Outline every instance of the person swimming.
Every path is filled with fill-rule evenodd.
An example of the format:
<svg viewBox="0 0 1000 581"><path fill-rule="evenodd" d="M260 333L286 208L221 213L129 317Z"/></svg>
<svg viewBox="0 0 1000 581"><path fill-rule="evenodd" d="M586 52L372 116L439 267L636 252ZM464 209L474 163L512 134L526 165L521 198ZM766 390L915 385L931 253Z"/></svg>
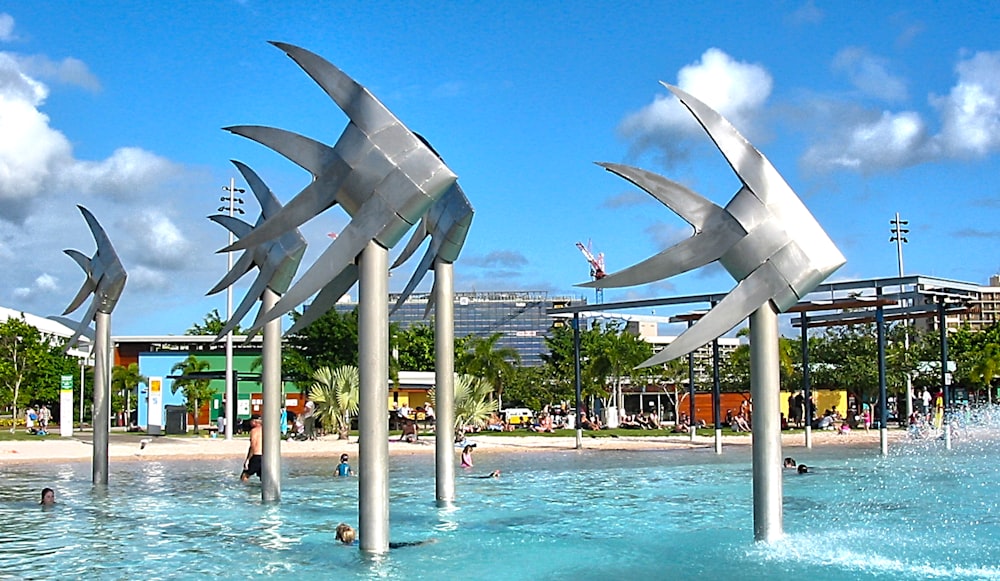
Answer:
<svg viewBox="0 0 1000 581"><path fill-rule="evenodd" d="M39 504L43 506L51 506L55 504L54 489L46 487L41 492L41 499Z"/></svg>
<svg viewBox="0 0 1000 581"><path fill-rule="evenodd" d="M501 470L495 470L489 474L485 475L472 476L472 478L485 479L490 479L499 478L501 474Z"/></svg>
<svg viewBox="0 0 1000 581"><path fill-rule="evenodd" d="M791 457L786 457L783 461L783 467L786 468L795 468L797 465L795 460Z"/></svg>
<svg viewBox="0 0 1000 581"><path fill-rule="evenodd" d="M797 468L797 473L800 474L804 474L809 472L809 471L808 467L804 464L799 464Z"/></svg>
<svg viewBox="0 0 1000 581"><path fill-rule="evenodd" d="M336 540L346 545L354 544L356 537L356 533L352 526L345 523L340 523L336 528ZM420 541L392 542L389 543L389 548L394 549L412 546L416 546L438 542L436 538L432 538Z"/></svg>

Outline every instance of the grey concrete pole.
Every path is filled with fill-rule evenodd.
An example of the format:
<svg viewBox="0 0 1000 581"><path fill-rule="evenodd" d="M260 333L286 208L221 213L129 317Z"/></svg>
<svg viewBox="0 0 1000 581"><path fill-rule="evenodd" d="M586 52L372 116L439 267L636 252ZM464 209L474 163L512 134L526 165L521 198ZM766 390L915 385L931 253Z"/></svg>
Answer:
<svg viewBox="0 0 1000 581"><path fill-rule="evenodd" d="M949 349L946 322L945 299L942 295L939 300L938 309L938 320L940 336L941 362L941 382L943 394L942 426L944 433L945 446L947 450L952 450L951 434L949 416L949 405L950 400L948 370Z"/></svg>
<svg viewBox="0 0 1000 581"><path fill-rule="evenodd" d="M109 441L111 362L112 353L110 327L111 314L98 311L95 316L94 376L93 395L93 451L92 468L93 484L107 485L109 481Z"/></svg>
<svg viewBox="0 0 1000 581"><path fill-rule="evenodd" d="M582 397L581 374L580 349L580 322L578 313L574 313L573 318L574 348L574 369L575 397L576 401L575 444L576 449L582 449Z"/></svg>
<svg viewBox="0 0 1000 581"><path fill-rule="evenodd" d="M714 339L712 344L713 362L713 392L712 396L713 404L713 421L715 432L715 454L722 454L722 436L720 412L721 393L720 370L720 352L718 339Z"/></svg>
<svg viewBox="0 0 1000 581"><path fill-rule="evenodd" d="M264 502L280 502L281 442L280 409L283 404L281 378L281 316L267 323L263 331L262 364L262 394L263 398L262 437L262 498ZM261 308L268 311L278 302L278 295L268 288L263 291Z"/></svg>
<svg viewBox="0 0 1000 581"><path fill-rule="evenodd" d="M688 417L690 441L694 443L696 434L695 419L696 408L695 403L695 382L694 359L694 352L688 353L688 368L689 390L689 413ZM688 329L692 326L694 322L688 321Z"/></svg>
<svg viewBox="0 0 1000 581"><path fill-rule="evenodd" d="M804 310L800 314L802 366L802 387L804 402L803 408L801 412L804 418L805 434L805 445L807 449L812 449L812 431L811 424L812 420L811 389L811 383L809 356L808 335L808 319Z"/></svg>
<svg viewBox="0 0 1000 581"><path fill-rule="evenodd" d="M879 423L880 441L880 451L882 456L888 456L887 417L886 361L884 308L880 303L876 308L876 325L877 343L878 363L880 419ZM876 298L881 299L883 290L879 287L876 292Z"/></svg>
<svg viewBox="0 0 1000 581"><path fill-rule="evenodd" d="M455 500L455 466L454 443L455 432L454 313L453 263L437 260L434 267L435 341L435 366L436 384L435 389L436 419L435 436L436 498L438 506L448 506Z"/></svg>
<svg viewBox="0 0 1000 581"><path fill-rule="evenodd" d="M359 351L358 355L360 387L359 402L359 506L360 550L370 553L386 553L389 547L388 442L388 251L372 240L359 256Z"/></svg>
<svg viewBox="0 0 1000 581"><path fill-rule="evenodd" d="M750 315L751 396L753 404L752 421L752 436L754 524L754 536L756 541L772 542L778 539L783 535L782 510L782 464L780 409L780 386L778 344L778 319L776 310L771 302L767 302Z"/></svg>

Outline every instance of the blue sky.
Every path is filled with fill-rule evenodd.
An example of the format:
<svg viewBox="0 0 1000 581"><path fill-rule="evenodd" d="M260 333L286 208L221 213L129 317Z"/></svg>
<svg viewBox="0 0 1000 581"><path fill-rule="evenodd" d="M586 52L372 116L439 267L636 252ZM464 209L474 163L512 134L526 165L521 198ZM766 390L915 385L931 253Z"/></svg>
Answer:
<svg viewBox="0 0 1000 581"><path fill-rule="evenodd" d="M982 283L999 270L1000 151L1000 4L985 2L523 2L438 4L423 2L19 2L0 11L0 268L7 280L0 288L0 304L42 315L62 313L84 279L64 247L93 253L93 241L75 205L84 204L102 221L130 276L113 320L114 335L179 334L214 308L225 311L225 295L203 296L225 274L225 230L205 218L216 211L237 159L253 167L284 202L310 181L307 173L263 147L220 130L231 124L266 124L335 143L347 118L271 40L289 42L318 53L364 84L410 128L425 135L451 166L477 213L455 272L457 290L538 290L593 298L593 292L573 285L588 280L588 266L574 244L579 240L604 253L609 273L629 266L692 234L689 226L664 206L592 162L628 163L663 174L724 205L739 188L735 174L658 81L678 84L721 112L773 162L848 259L832 280L894 276L898 269L888 221L899 211L912 230L904 250L906 272ZM727 291L735 284L720 267L710 267L655 284L605 292L605 301ZM348 220L337 206L304 226L310 264ZM390 278L390 290L402 290L409 266ZM251 276L235 289L238 303ZM251 220L260 211L248 200Z"/></svg>

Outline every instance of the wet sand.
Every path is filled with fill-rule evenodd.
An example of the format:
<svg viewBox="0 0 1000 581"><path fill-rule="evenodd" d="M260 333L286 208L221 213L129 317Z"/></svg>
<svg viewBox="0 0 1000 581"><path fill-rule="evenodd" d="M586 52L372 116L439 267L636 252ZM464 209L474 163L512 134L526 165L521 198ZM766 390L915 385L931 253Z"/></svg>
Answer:
<svg viewBox="0 0 1000 581"><path fill-rule="evenodd" d="M224 438L161 436L148 436L144 434L113 432L109 439L109 459L113 461L141 461L145 459L180 459L244 458L249 444L246 436L238 436L227 442ZM84 432L74 437L39 440L9 441L0 442L0 463L29 463L63 461L91 461L93 454L90 432ZM686 450L696 448L715 448L715 436L697 436L693 441L686 435L654 436L622 436L616 437L596 436L584 431L581 443L584 450ZM576 436L499 436L470 434L469 440L476 443L476 453L571 450L576 447ZM335 436L325 436L313 441L281 441L282 457L336 457L345 452L355 456L358 452L357 439L340 440ZM829 431L812 431L813 448L846 445L878 448L880 444L879 431L855 431L845 436ZM418 443L398 442L394 436L389 441L389 455L433 454L436 448L433 436L421 436ZM782 435L782 449L805 449L805 435L800 432ZM723 433L722 447L751 445L751 436ZM890 443L907 437L905 430L894 429L887 431Z"/></svg>

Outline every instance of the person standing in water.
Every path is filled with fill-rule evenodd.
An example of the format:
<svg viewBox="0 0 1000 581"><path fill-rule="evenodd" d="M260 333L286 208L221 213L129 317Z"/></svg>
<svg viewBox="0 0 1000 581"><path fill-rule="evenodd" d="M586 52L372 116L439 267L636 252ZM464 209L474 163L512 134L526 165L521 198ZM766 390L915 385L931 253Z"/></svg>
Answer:
<svg viewBox="0 0 1000 581"><path fill-rule="evenodd" d="M240 479L244 482L248 481L250 476L255 475L260 479L261 473L262 447L262 426L260 416L253 416L251 419L250 442L242 473Z"/></svg>
<svg viewBox="0 0 1000 581"><path fill-rule="evenodd" d="M337 477L343 477L354 476L355 472L351 469L348 461L349 457L346 453L341 455L340 459L340 463L337 467L336 472Z"/></svg>

